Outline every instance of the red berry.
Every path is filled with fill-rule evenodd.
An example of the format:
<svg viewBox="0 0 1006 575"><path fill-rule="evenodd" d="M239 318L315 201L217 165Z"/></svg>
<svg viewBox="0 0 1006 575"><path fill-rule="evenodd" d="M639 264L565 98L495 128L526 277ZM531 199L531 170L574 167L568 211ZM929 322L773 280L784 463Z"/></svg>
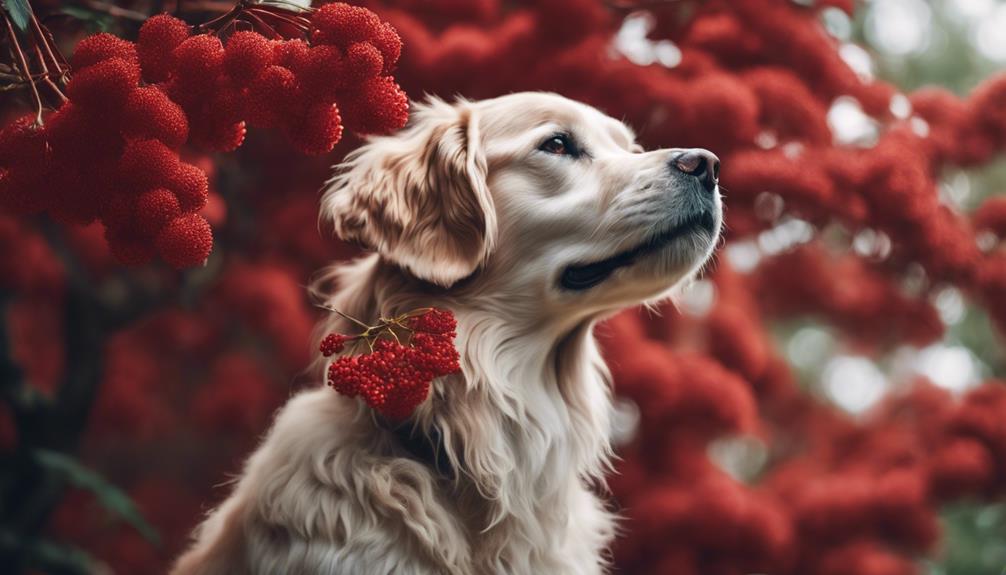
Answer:
<svg viewBox="0 0 1006 575"><path fill-rule="evenodd" d="M166 262L176 268L192 267L204 263L211 251L213 242L211 229L206 220L197 214L188 214L178 217L166 225L158 235L156 241L157 251Z"/></svg>
<svg viewBox="0 0 1006 575"><path fill-rule="evenodd" d="M346 83L357 84L365 80L379 76L384 66L382 54L376 47L366 42L360 42L350 45L347 49L345 58L344 71L346 78Z"/></svg>
<svg viewBox="0 0 1006 575"><path fill-rule="evenodd" d="M67 96L77 106L90 112L113 110L122 106L132 91L136 89L140 77L138 65L116 58L97 63L75 74L67 85Z"/></svg>
<svg viewBox="0 0 1006 575"><path fill-rule="evenodd" d="M225 152L234 150L242 144L245 134L244 112L245 103L238 92L223 86L217 86L214 92L199 103L198 107L187 109L190 120L190 142L194 145L208 150Z"/></svg>
<svg viewBox="0 0 1006 575"><path fill-rule="evenodd" d="M180 163L177 153L167 147L158 140L140 140L127 143L118 167L123 183L138 189L148 189L167 186L171 180L173 175L179 168Z"/></svg>
<svg viewBox="0 0 1006 575"><path fill-rule="evenodd" d="M36 125L34 115L26 115L9 124L0 131L0 166L15 169L24 168L35 169L46 162L49 154L48 147L48 135L45 127Z"/></svg>
<svg viewBox="0 0 1006 575"><path fill-rule="evenodd" d="M46 129L53 156L65 159L71 159L79 165L99 164L121 154L123 142L120 132L121 117L109 111L99 114L68 102L48 118Z"/></svg>
<svg viewBox="0 0 1006 575"><path fill-rule="evenodd" d="M181 163L169 179L167 187L173 191L178 199L182 211L187 213L198 211L206 205L208 194L208 180L206 174L199 168L191 164Z"/></svg>
<svg viewBox="0 0 1006 575"><path fill-rule="evenodd" d="M307 43L299 39L290 39L292 40L278 41L273 42L273 63L291 70L299 70L301 63L311 48Z"/></svg>
<svg viewBox="0 0 1006 575"><path fill-rule="evenodd" d="M259 77L249 89L247 105L247 119L250 125L261 127L272 127L278 125L283 118L289 113L295 102L299 100L297 80L293 72L282 66L274 65L268 67Z"/></svg>
<svg viewBox="0 0 1006 575"><path fill-rule="evenodd" d="M143 87L135 90L130 94L124 110L123 135L129 139L155 139L176 150L188 139L188 120L183 110L157 87Z"/></svg>
<svg viewBox="0 0 1006 575"><path fill-rule="evenodd" d="M383 23L379 34L369 40L382 54L383 64L383 73L390 73L395 66L401 54L402 46L402 41L394 27L387 23Z"/></svg>
<svg viewBox="0 0 1006 575"><path fill-rule="evenodd" d="M176 18L165 14L161 14L148 19L140 29L137 47L144 78L149 82L160 82L168 79L173 63L173 52L189 35L190 31L188 25Z"/></svg>
<svg viewBox="0 0 1006 575"><path fill-rule="evenodd" d="M313 98L328 102L334 100L337 92L345 85L344 71L344 63L341 50L334 46L321 45L311 48L302 59L302 63L298 73L306 92Z"/></svg>
<svg viewBox="0 0 1006 575"><path fill-rule="evenodd" d="M238 148L243 142L246 132L245 122L227 122L215 117L210 117L196 123L193 128L190 139L192 144L208 151L230 152Z"/></svg>
<svg viewBox="0 0 1006 575"><path fill-rule="evenodd" d="M169 190L161 188L151 190L140 195L136 202L135 212L136 216L136 225L143 233L153 237L169 222L181 215L181 209L178 198Z"/></svg>
<svg viewBox="0 0 1006 575"><path fill-rule="evenodd" d="M116 58L124 60L129 64L138 66L139 61L136 49L133 43L107 33L100 33L85 38L78 43L71 59L71 64L74 70L78 72L100 62Z"/></svg>
<svg viewBox="0 0 1006 575"><path fill-rule="evenodd" d="M381 76L363 82L354 92L340 102L346 127L360 134L390 133L404 126L408 118L408 98L391 76Z"/></svg>
<svg viewBox="0 0 1006 575"><path fill-rule="evenodd" d="M184 83L186 87L213 86L217 81L223 66L224 54L224 48L219 38L205 34L201 34L188 38L173 51L175 77Z"/></svg>
<svg viewBox="0 0 1006 575"><path fill-rule="evenodd" d="M311 17L314 28L312 39L315 44L329 44L343 47L355 42L363 41L380 35L382 23L376 14L364 8L353 6L343 3L331 3L320 7Z"/></svg>
<svg viewBox="0 0 1006 575"><path fill-rule="evenodd" d="M247 85L254 81L273 61L273 45L259 33L252 31L240 31L235 33L229 38L225 49L224 66L230 78L240 85Z"/></svg>
<svg viewBox="0 0 1006 575"><path fill-rule="evenodd" d="M334 104L313 106L308 113L287 129L287 135L297 149L306 154L316 155L330 152L341 138L343 129L338 109Z"/></svg>

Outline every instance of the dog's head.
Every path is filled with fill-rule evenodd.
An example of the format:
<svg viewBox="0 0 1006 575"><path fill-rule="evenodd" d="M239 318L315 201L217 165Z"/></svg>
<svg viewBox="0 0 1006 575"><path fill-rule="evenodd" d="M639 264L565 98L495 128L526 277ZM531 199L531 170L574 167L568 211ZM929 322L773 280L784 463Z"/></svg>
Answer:
<svg viewBox="0 0 1006 575"><path fill-rule="evenodd" d="M719 161L708 151L696 149L664 149L646 152L635 143L633 133L623 124L590 107L553 94L521 93L484 101L448 103L435 99L415 108L408 128L393 136L375 138L349 156L330 183L322 202L322 216L331 219L339 236L362 243L417 278L455 291L534 302L537 309L566 316L602 312L665 296L673 286L699 269L711 255L721 227L721 204L717 184Z"/></svg>

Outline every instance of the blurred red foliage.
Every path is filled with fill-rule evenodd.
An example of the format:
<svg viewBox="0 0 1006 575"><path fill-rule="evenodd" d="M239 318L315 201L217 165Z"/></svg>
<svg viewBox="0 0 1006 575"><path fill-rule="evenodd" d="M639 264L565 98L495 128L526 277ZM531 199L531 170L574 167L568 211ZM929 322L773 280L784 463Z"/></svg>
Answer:
<svg viewBox="0 0 1006 575"><path fill-rule="evenodd" d="M819 240L763 258L753 273L737 272L722 256L708 277L718 296L710 313L698 319L665 306L660 317L633 310L614 318L598 330L619 396L639 406L637 434L618 450L621 457L610 487L626 519L613 556L621 572L666 574L907 575L919 572L915 560L935 551L940 537L937 513L946 502L1006 496L1006 383L993 380L959 397L917 380L861 418L846 416L804 392L766 329L769 321L813 314L865 353L936 341L944 328L928 297L939 287L954 286L983 308L1006 334L1006 202L994 197L969 216L942 203L936 185L942 167L983 165L1006 147L1006 75L990 78L964 99L937 88L906 95L913 108L909 119L890 113L894 86L859 78L839 55L837 42L819 24L819 11L828 5L852 12L852 1L718 0L680 2L369 0L361 3L395 26L404 44L400 57L386 26L360 11L328 7L319 34L361 33L368 46L339 46L340 63L370 76L354 96L339 100L340 113L310 124L322 132L297 132L308 125L294 122L285 131L297 147L312 153L333 148L340 123L359 131L389 128L405 119L389 71L408 93L481 98L524 89L551 90L590 103L634 126L647 147L708 147L721 156L727 200L728 245L752 239L790 218L889 239L890 251L879 256L835 249ZM98 227L64 228L0 214L0 286L10 294L6 317L12 355L30 385L44 394L56 393L66 370L66 285L95 281L99 298L123 300L135 313L103 341L104 373L82 446L82 458L126 488L165 539L158 549L107 516L85 494L69 492L48 526L53 535L79 544L122 573L161 571L180 548L224 474L234 471L307 365L314 320L302 287L310 272L356 253L354 248L323 238L315 228L316 190L331 165L358 142L347 138L323 159L300 158L281 140L250 132L242 149L225 157L186 156L200 201L176 206L157 191L145 201L157 227L182 213L211 221L215 245L207 267L183 276L154 265L124 274L113 264ZM176 23L164 18L149 21L139 38L139 62L149 82L170 81L176 63L148 45L188 45L193 65L178 74L206 74L206 60L234 77L257 76L259 99L248 104L248 122L275 126L274 108L295 80L288 63L301 59L304 90L324 89L331 50L289 42L267 55L259 38L234 35L226 48L214 39L188 40ZM156 128L165 144L181 139L182 123L172 103L138 85L129 44L102 37L77 51L74 63L97 70L100 51L126 53L95 80L135 106L158 108ZM630 9L652 14L651 40L673 40L683 59L674 67L635 64L612 51L611 38ZM851 96L880 125L875 146L836 145L825 116L834 99ZM724 472L707 454L711 441L749 435L766 447L768 461L757 477L741 481ZM195 138L217 149L230 149L245 136L241 116L198 123L222 131ZM105 105L80 73L67 110ZM20 440L11 414L0 410L0 451ZM43 209L6 188L0 191L20 214ZM18 150L31 150L33 135L21 123L11 128ZM151 254L125 252L106 231L119 260L146 260ZM162 239L165 260L183 265L203 252L172 261L174 242ZM9 186L15 170L3 155L0 187ZM909 294L902 286L922 269L923 287ZM190 122L199 112L169 87ZM766 198L782 207L766 214ZM224 97L212 110L230 110Z"/></svg>

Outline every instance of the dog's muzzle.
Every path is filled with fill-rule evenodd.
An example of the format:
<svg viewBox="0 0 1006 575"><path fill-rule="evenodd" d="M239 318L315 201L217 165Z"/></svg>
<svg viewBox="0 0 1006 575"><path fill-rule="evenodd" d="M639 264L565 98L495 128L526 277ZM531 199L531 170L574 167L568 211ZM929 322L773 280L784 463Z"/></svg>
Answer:
<svg viewBox="0 0 1006 575"><path fill-rule="evenodd" d="M681 236L701 230L711 234L716 227L716 219L711 211L703 210L681 221L677 226L653 236L634 248L597 262L569 266L563 272L559 282L564 289L572 291L582 291L600 284L619 268L631 266L640 258L660 250Z"/></svg>

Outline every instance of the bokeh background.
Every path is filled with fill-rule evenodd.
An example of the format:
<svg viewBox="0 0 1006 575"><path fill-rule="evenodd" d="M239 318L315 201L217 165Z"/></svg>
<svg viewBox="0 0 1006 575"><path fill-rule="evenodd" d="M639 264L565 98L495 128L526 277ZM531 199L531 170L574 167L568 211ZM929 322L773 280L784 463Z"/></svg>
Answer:
<svg viewBox="0 0 1006 575"><path fill-rule="evenodd" d="M1006 566L1006 243L1006 2L995 0L546 0L375 0L362 3L398 28L405 47L394 75L413 98L425 93L483 98L518 90L547 89L593 104L634 126L647 147L705 146L721 156L728 231L716 261L673 305L622 314L599 328L619 398L618 474L612 477L613 503L628 519L612 554L616 573L727 575L1002 575ZM151 573L165 570L202 514L221 498L280 404L319 378L304 371L314 354L309 333L318 316L303 287L320 267L358 253L316 226L318 190L339 158L361 142L349 131L330 155L304 157L269 130L251 130L237 151L211 154L189 145L183 155L211 177L210 201L201 213L213 227L215 248L204 266L178 272L161 263L126 268L110 257L101 223L69 227L47 217L0 215L0 359L4 403L0 408L0 552L5 573ZM67 55L85 35L104 30L132 40L147 16L169 10L195 25L231 9L230 2L39 2L31 4ZM4 124L31 108L23 89L0 92Z"/></svg>

